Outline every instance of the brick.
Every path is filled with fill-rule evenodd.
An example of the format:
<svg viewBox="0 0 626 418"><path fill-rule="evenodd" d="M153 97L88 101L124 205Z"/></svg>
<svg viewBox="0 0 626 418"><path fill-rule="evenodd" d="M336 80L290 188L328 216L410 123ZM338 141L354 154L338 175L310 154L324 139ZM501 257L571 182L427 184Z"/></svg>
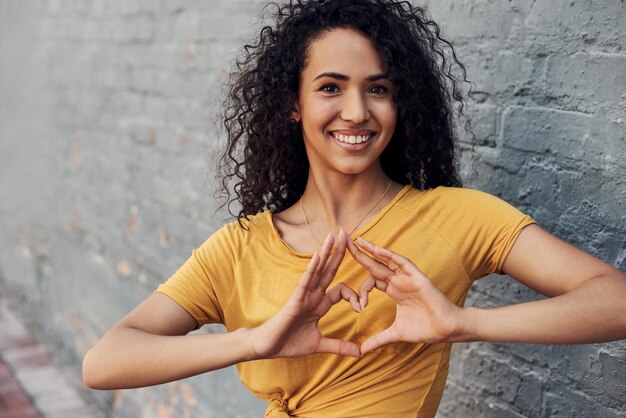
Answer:
<svg viewBox="0 0 626 418"><path fill-rule="evenodd" d="M569 44L573 48L579 48L585 41L591 43L602 42L603 40L616 41L618 46L624 47L623 28L617 23L623 21L625 14L623 6L618 2L604 4L600 8L591 3L582 1L564 1L556 3L534 2L527 16L526 25L530 32L550 37L552 39L541 42L545 46L551 46L554 50Z"/></svg>
<svg viewBox="0 0 626 418"><path fill-rule="evenodd" d="M602 388L610 397L626 405L626 361L619 356L605 352L601 352L599 356L601 367Z"/></svg>
<svg viewBox="0 0 626 418"><path fill-rule="evenodd" d="M612 101L617 102L621 101L620 92L615 86L626 85L626 72L622 70L626 67L626 57L622 54L590 53L576 53L568 56L559 55L549 56L547 60L545 79L546 90L547 94L557 97L564 96L571 96L585 101L598 102Z"/></svg>
<svg viewBox="0 0 626 418"><path fill-rule="evenodd" d="M562 377L566 377L572 381L576 382L582 379L592 362L592 357L596 350L596 347L589 345L580 345L576 346L568 345L549 345L527 344L515 344L508 347L512 354L521 358L537 367L545 367Z"/></svg>
<svg viewBox="0 0 626 418"><path fill-rule="evenodd" d="M486 418L526 418L526 416L518 413L511 408L505 405L501 405L494 403L488 402L487 405L488 406L482 416Z"/></svg>
<svg viewBox="0 0 626 418"><path fill-rule="evenodd" d="M542 67L542 63L529 58L526 54L515 51L507 50L503 50L496 53L491 63L473 66L473 68L480 68L472 73L472 79L476 79L479 89L483 89L493 94L499 93L502 94L515 95L532 87ZM480 60L480 58L474 56L473 61Z"/></svg>
<svg viewBox="0 0 626 418"><path fill-rule="evenodd" d="M591 398L580 392L561 386L546 394L544 408L541 415L556 418L582 418L595 417L612 418L623 417L622 411L604 407L596 402L593 402Z"/></svg>
<svg viewBox="0 0 626 418"><path fill-rule="evenodd" d="M588 132L591 121L590 116L574 112L563 111L546 108L539 108L512 106L504 110L503 121L503 134L505 138L504 146L524 151L540 153L555 153L563 158L575 159L582 159L588 157L583 151L580 146Z"/></svg>
<svg viewBox="0 0 626 418"><path fill-rule="evenodd" d="M73 391L65 394L57 394L40 397L35 400L36 405L39 410L43 411L47 414L54 413L60 413L64 411L70 411L84 408L85 404L82 398L81 398ZM66 415L70 417L70 414Z"/></svg>
<svg viewBox="0 0 626 418"><path fill-rule="evenodd" d="M7 367L6 362L5 364L0 357L0 382L6 379L11 376L11 370Z"/></svg>
<svg viewBox="0 0 626 418"><path fill-rule="evenodd" d="M489 393L495 394L500 397L509 402L513 401L521 380L516 371L512 366L505 361L495 358L487 352L477 351L472 351L465 359L463 366L463 377L465 381L470 381L476 386Z"/></svg>
<svg viewBox="0 0 626 418"><path fill-rule="evenodd" d="M536 372L530 372L528 373L524 373L521 377L521 382L514 401L515 406L523 413L530 416L540 416L542 403L543 391L543 380L544 380L540 374Z"/></svg>
<svg viewBox="0 0 626 418"><path fill-rule="evenodd" d="M41 367L28 369L21 369L16 371L16 376L21 385L35 398L43 396L47 394L56 394L59 390L62 391L71 390L64 386L56 386L54 382L63 382L64 380L57 369L54 366L50 365Z"/></svg>
<svg viewBox="0 0 626 418"><path fill-rule="evenodd" d="M92 0L91 12L92 16L97 19L104 19L109 18L118 14L119 12L119 6L110 3L105 0Z"/></svg>
<svg viewBox="0 0 626 418"><path fill-rule="evenodd" d="M129 1L131 2L126 2L120 3L119 9L119 13L123 16L134 16L140 13L141 9L141 5L139 2L135 1Z"/></svg>
<svg viewBox="0 0 626 418"><path fill-rule="evenodd" d="M30 346L37 344L37 340L30 335L25 335L21 336L3 338L0 342L0 351L9 350L15 348L22 348Z"/></svg>
<svg viewBox="0 0 626 418"><path fill-rule="evenodd" d="M82 408L77 408L65 410L57 412L47 412L44 418L65 418L69 417L92 418L101 418L101 413L92 408L84 407L80 407Z"/></svg>
<svg viewBox="0 0 626 418"><path fill-rule="evenodd" d="M480 145L495 147L497 139L498 107L496 106L484 104L480 104L473 107L471 116L474 124L474 133Z"/></svg>
<svg viewBox="0 0 626 418"><path fill-rule="evenodd" d="M11 349L3 351L5 358L11 365L15 369L19 368L22 369L35 368L37 367L51 364L50 359L44 347L37 345L33 345L29 346Z"/></svg>
<svg viewBox="0 0 626 418"><path fill-rule="evenodd" d="M0 418L42 418L37 411L31 407L23 407L25 408L20 408L13 410L5 412L0 412Z"/></svg>
<svg viewBox="0 0 626 418"><path fill-rule="evenodd" d="M148 15L140 15L134 17L125 23L132 29L130 36L125 40L132 42L149 42L153 40L155 35L154 20ZM123 4L128 4L132 2L126 2Z"/></svg>
<svg viewBox="0 0 626 418"><path fill-rule="evenodd" d="M484 2L478 10L473 2L433 1L420 2L425 4L436 22L454 21L456 24L443 25L443 34L453 39L463 39L468 38L473 41L477 39L493 39L501 43L507 39L515 26L522 25L530 1L526 0L508 3L504 5L496 2Z"/></svg>
<svg viewBox="0 0 626 418"><path fill-rule="evenodd" d="M0 402L0 411L8 411L15 410L28 409L31 405L31 401L27 395L20 387L15 386L13 387L4 388L0 394L1 397Z"/></svg>
<svg viewBox="0 0 626 418"><path fill-rule="evenodd" d="M9 303L5 299L0 299L0 317L3 321L0 321L0 337L2 337L2 342L0 342L0 347L5 348L20 347L22 343L27 344L32 340L23 324L16 318L14 313L10 309ZM31 257L30 253L25 248L15 248L11 255L4 253L16 260L23 260L20 267L23 267L12 271L12 273L27 273L26 263L30 263ZM0 260L4 261L1 255Z"/></svg>

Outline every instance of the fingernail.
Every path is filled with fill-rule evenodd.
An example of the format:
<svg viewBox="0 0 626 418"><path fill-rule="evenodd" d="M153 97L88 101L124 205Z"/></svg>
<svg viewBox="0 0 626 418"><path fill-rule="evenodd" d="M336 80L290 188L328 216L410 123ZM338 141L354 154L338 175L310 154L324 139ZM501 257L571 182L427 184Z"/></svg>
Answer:
<svg viewBox="0 0 626 418"><path fill-rule="evenodd" d="M368 243L370 242L368 241L362 237L360 235L357 239L357 241L359 241L367 244Z"/></svg>

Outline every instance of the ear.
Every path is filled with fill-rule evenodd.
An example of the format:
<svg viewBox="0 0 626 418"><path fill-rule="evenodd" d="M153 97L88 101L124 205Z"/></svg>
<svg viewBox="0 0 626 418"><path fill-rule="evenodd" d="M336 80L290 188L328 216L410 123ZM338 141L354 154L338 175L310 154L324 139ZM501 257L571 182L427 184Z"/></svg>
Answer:
<svg viewBox="0 0 626 418"><path fill-rule="evenodd" d="M290 115L290 119L295 123L299 123L301 119L300 113L299 106L296 104L292 110Z"/></svg>

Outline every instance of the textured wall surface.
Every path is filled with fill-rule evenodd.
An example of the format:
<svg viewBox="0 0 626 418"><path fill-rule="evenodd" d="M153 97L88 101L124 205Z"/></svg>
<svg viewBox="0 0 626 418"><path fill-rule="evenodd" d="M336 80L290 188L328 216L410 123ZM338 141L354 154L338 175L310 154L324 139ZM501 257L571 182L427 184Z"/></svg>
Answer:
<svg viewBox="0 0 626 418"><path fill-rule="evenodd" d="M47 345L79 373L81 357L99 336L171 274L224 219L214 213L209 152L219 142L210 128L220 90L240 42L248 38L263 2L246 0L209 2L130 0L123 2L56 0L28 2L0 0L0 292L20 302L24 316ZM625 218L626 128L626 6L623 1L431 0L425 3L455 46L478 90L469 106L481 145L476 148L479 159L464 166L468 185L499 195L536 218L542 227L626 271ZM438 417L624 417L626 397L626 345L623 341L605 344L565 346L462 343L454 347L450 376ZM154 417L261 416L264 404L245 391L232 368L153 388L112 392L84 391L112 417ZM469 295L468 305L495 306L540 298L507 277L489 277L478 283Z"/></svg>

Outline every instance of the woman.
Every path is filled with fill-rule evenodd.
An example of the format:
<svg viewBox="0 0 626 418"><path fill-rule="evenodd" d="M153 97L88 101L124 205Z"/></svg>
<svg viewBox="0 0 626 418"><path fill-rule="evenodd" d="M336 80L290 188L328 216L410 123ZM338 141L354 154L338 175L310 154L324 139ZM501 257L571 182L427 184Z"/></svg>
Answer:
<svg viewBox="0 0 626 418"><path fill-rule="evenodd" d="M462 99L445 51L453 51L421 9L389 0L295 1L277 8L275 28L264 27L255 46L246 46L247 55L238 64L224 118L230 143L223 159L223 184L236 177L236 200L242 205L237 219L211 236L163 286L114 326L84 358L85 384L98 389L128 388L162 383L236 364L242 380L252 392L271 403L265 416L434 417L445 383L451 342L475 340L546 343L600 342L626 337L626 280L621 272L543 231L527 216L492 195L461 188L455 167L451 104ZM497 309L462 308L471 282L490 273L505 273L551 298ZM225 334L184 335L206 323L225 323Z"/></svg>

